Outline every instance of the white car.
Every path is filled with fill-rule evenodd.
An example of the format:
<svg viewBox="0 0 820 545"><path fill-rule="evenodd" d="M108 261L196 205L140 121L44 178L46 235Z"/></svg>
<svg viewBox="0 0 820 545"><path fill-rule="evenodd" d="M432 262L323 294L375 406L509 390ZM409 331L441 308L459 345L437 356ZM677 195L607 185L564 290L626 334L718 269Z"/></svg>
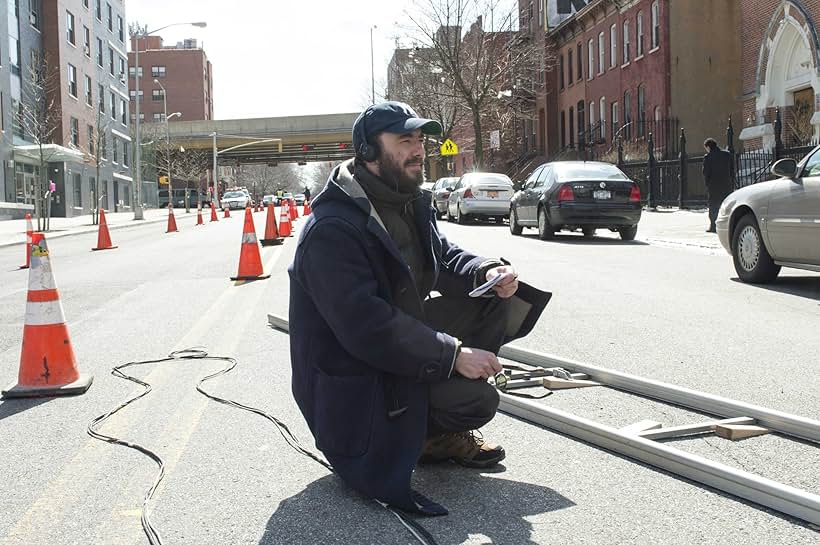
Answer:
<svg viewBox="0 0 820 545"><path fill-rule="evenodd" d="M469 173L463 175L455 185L448 198L447 220L465 223L468 219L481 217L485 219L492 217L498 223L503 223L504 219L509 217L511 199L514 193L513 183L507 175L496 173Z"/></svg>
<svg viewBox="0 0 820 545"><path fill-rule="evenodd" d="M236 190L238 191L228 191L222 196L221 201L222 208L237 209L243 209L251 205L252 200L248 192Z"/></svg>

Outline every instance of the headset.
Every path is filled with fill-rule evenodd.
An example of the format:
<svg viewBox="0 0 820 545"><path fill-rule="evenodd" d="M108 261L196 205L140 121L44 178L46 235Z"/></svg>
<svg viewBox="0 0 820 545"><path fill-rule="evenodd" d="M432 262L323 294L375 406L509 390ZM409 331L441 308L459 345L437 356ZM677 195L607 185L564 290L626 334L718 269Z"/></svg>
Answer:
<svg viewBox="0 0 820 545"><path fill-rule="evenodd" d="M361 123L357 124L356 129L360 137L360 143L355 150L356 154L356 157L366 162L371 162L377 160L380 154L380 148L376 142L368 142L365 124L368 113L372 110L372 106L366 109L361 118Z"/></svg>

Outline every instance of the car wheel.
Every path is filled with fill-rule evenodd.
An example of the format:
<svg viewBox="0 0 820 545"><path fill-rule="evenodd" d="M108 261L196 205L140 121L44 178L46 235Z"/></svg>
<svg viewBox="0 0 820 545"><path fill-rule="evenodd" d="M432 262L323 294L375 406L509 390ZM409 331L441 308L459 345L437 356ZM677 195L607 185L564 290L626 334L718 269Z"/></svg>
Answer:
<svg viewBox="0 0 820 545"><path fill-rule="evenodd" d="M450 214L449 204L446 211L446 217L448 222L452 222L454 221L454 217Z"/></svg>
<svg viewBox="0 0 820 545"><path fill-rule="evenodd" d="M588 227L584 227L586 228L582 228L583 237L586 238L591 238L595 235L596 229L594 228Z"/></svg>
<svg viewBox="0 0 820 545"><path fill-rule="evenodd" d="M517 210L514 208L512 208L509 221L510 231L512 235L521 235L523 230L522 226L518 224L517 217Z"/></svg>
<svg viewBox="0 0 820 545"><path fill-rule="evenodd" d="M781 267L774 263L764 244L754 215L748 214L740 219L734 231L732 239L732 252L735 269L742 281L752 283L767 283L773 281L780 272Z"/></svg>
<svg viewBox="0 0 820 545"><path fill-rule="evenodd" d="M541 240L550 240L554 238L555 234L555 229L550 223L548 218L544 207L539 207L538 212L538 235Z"/></svg>
<svg viewBox="0 0 820 545"><path fill-rule="evenodd" d="M619 229L619 233L622 240L627 241L631 241L635 239L637 233L638 225L633 225L631 226Z"/></svg>
<svg viewBox="0 0 820 545"><path fill-rule="evenodd" d="M458 224L462 224L466 223L466 216L461 213L460 207L457 203L456 210L456 215L455 219Z"/></svg>

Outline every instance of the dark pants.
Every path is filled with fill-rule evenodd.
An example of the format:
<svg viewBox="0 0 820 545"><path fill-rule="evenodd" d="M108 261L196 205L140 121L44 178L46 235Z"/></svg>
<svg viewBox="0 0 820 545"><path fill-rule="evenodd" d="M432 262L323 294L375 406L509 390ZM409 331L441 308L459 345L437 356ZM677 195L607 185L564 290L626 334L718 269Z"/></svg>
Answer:
<svg viewBox="0 0 820 545"><path fill-rule="evenodd" d="M714 230L716 226L715 224L719 209L723 201L728 194L729 193L722 193L715 195L710 193L708 197L708 212L710 223L709 228Z"/></svg>
<svg viewBox="0 0 820 545"><path fill-rule="evenodd" d="M442 296L425 301L426 322L434 329L445 332L460 339L464 347L478 348L497 354L503 342L510 301L496 297L490 298L447 297ZM454 373L448 380L430 386L428 429L428 436L449 432L457 432L478 429L494 417L500 399L495 388L483 379L468 379Z"/></svg>

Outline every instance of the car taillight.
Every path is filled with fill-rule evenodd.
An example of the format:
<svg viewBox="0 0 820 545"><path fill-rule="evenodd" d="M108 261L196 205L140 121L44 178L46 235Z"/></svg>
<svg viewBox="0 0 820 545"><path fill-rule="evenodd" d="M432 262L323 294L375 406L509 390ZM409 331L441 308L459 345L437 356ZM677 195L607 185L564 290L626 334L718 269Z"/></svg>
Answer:
<svg viewBox="0 0 820 545"><path fill-rule="evenodd" d="M630 202L640 202L641 198L640 190L637 184L633 184L633 185L630 192L629 199Z"/></svg>
<svg viewBox="0 0 820 545"><path fill-rule="evenodd" d="M474 196L471 190L471 188L466 188L463 194L463 198L474 198Z"/></svg>
<svg viewBox="0 0 820 545"><path fill-rule="evenodd" d="M562 185L558 193L557 199L559 202L564 201L570 201L574 200L574 193L570 185Z"/></svg>

